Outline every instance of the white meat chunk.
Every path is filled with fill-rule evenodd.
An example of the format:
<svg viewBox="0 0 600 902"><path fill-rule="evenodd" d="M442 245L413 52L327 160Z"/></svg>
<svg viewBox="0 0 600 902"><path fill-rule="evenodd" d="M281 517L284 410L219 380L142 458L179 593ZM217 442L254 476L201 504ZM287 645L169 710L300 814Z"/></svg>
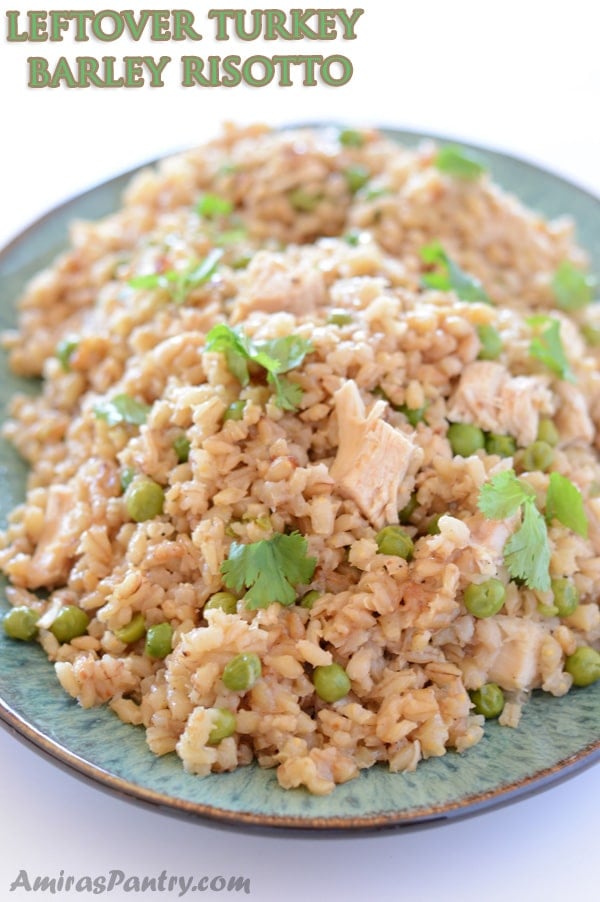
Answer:
<svg viewBox="0 0 600 902"><path fill-rule="evenodd" d="M71 560L75 554L82 530L82 519L80 506L75 503L72 489L67 486L55 485L50 488L42 531L26 575L26 586L32 589L54 585L66 578Z"/></svg>
<svg viewBox="0 0 600 902"><path fill-rule="evenodd" d="M309 314L327 302L327 292L322 272L315 267L308 267L304 261L292 267L281 255L265 251L259 251L254 257L247 270L247 281L232 310L231 320L236 323L245 320L249 314L256 310L269 313L284 311L297 315Z"/></svg>
<svg viewBox="0 0 600 902"><path fill-rule="evenodd" d="M571 384L566 382L560 382L556 390L559 400L555 421L560 437L560 445L566 445L580 443L588 445L594 441L594 425L590 416L585 398L581 391Z"/></svg>
<svg viewBox="0 0 600 902"><path fill-rule="evenodd" d="M407 435L389 425L381 418L386 406L386 401L378 401L367 415L357 385L353 380L349 380L335 393L335 402L339 435L337 455L329 471L339 493L354 500L363 515L378 529L385 525L398 522L398 513L408 502L414 483L414 477L423 459L423 452Z"/></svg>
<svg viewBox="0 0 600 902"><path fill-rule="evenodd" d="M500 630L501 644L492 660L488 673L488 679L499 684L503 688L509 690L529 690L540 685L541 676L540 669L540 653L542 644L546 634L540 624L522 618L498 615L495 620Z"/></svg>
<svg viewBox="0 0 600 902"><path fill-rule="evenodd" d="M503 365L492 361L474 361L465 367L456 390L450 399L447 416L450 421L473 424L484 430L514 436L521 446L527 446L536 440L540 414L548 414L553 412L552 395L543 376L512 376Z"/></svg>

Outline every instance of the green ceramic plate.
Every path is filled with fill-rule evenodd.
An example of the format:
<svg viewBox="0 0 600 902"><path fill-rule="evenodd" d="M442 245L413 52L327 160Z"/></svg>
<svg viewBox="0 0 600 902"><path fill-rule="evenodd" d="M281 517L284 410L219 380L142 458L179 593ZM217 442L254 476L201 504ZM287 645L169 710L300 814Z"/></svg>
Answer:
<svg viewBox="0 0 600 902"><path fill-rule="evenodd" d="M92 779L100 786L173 813L181 813L236 827L337 830L351 831L438 822L507 802L551 785L600 759L600 683L557 699L536 693L526 708L518 731L488 725L484 740L463 755L452 753L422 763L414 774L392 775L379 766L361 774L360 778L337 788L331 797L319 798L302 791L281 791L273 772L247 766L234 773L200 779L185 774L174 754L158 759L147 750L142 729L123 725L108 709L82 710L60 688L40 647L12 642L0 631L0 717L8 727L78 775ZM28 278L50 262L65 245L68 223L75 218L97 218L115 209L130 174L125 174L64 203L27 230L0 254L0 327L4 329L15 324L14 303ZM496 181L519 196L528 205L551 217L568 212L576 220L578 239L588 251L595 271L600 272L600 204L595 197L559 178L519 160L476 147L488 164ZM24 497L25 468L10 446L0 446L0 520ZM36 390L8 373L5 358L0 361L0 400L3 410L14 390ZM426 136L394 130L388 134L411 146Z"/></svg>

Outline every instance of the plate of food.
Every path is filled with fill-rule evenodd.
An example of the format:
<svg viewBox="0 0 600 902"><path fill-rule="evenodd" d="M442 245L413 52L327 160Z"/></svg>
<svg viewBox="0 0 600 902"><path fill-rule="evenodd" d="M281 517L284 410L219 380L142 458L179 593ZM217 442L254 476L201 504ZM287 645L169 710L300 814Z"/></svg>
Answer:
<svg viewBox="0 0 600 902"><path fill-rule="evenodd" d="M66 202L26 230L0 256L3 426L0 570L4 574L0 644L0 715L7 726L73 772L132 799L227 826L352 831L438 822L510 801L569 776L600 757L600 457L600 316L593 273L600 270L598 199L552 174L505 154L397 130L311 124L280 129L230 126L209 143L107 182Z"/></svg>

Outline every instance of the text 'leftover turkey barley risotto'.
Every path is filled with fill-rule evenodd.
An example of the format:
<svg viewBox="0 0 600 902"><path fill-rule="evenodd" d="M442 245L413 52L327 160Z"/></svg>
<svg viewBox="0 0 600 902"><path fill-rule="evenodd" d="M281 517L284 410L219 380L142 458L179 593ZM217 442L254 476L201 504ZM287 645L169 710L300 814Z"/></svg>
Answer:
<svg viewBox="0 0 600 902"><path fill-rule="evenodd" d="M422 759L468 749L482 738L487 717L516 728L528 693L537 688L557 697L600 678L600 320L591 277L568 221L546 222L496 186L479 162L457 147L427 144L410 151L367 129L271 130L226 128L219 139L135 176L119 211L98 222L74 224L68 251L29 285L21 302L19 331L3 336L14 372L44 377L40 396L14 398L4 433L31 466L26 502L11 513L0 553L11 609L3 619L8 637L41 642L64 689L85 708L107 703L122 720L145 728L149 748L157 755L176 752L186 770L200 776L256 761L276 771L280 786L324 794L379 761L394 771L412 771Z"/></svg>

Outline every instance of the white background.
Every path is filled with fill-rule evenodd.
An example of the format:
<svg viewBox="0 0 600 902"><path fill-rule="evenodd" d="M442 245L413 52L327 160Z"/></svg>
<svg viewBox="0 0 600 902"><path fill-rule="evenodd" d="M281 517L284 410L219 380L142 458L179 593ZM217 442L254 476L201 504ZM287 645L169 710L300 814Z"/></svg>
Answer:
<svg viewBox="0 0 600 902"><path fill-rule="evenodd" d="M440 133L505 150L542 164L593 190L600 191L598 7L592 0L509 0L503 3L492 0L364 1L355 42L218 44L205 11L232 3L179 4L195 10L205 42L191 45L71 43L52 44L6 43L3 20L0 53L0 93L3 124L0 153L0 242L6 241L51 205L135 164L216 135L223 121L278 123L329 118L350 123L376 123ZM22 866L32 874L57 876L59 872L96 875L120 868L129 874L244 875L251 878L252 898L264 902L295 902L310 897L334 900L414 900L549 902L566 898L600 899L597 862L600 765L531 799L466 820L420 831L341 839L270 837L224 831L139 808L86 785L59 770L1 731L2 814L0 821L0 899L37 898L31 893L8 891ZM344 53L354 62L354 77L347 87L183 88L178 84L178 59L181 54L317 53ZM172 55L164 89L27 89L27 56L87 55ZM140 898L116 891L106 899ZM91 8L92 3L72 2L65 8ZM88 896L74 893L50 898L80 899ZM230 896L208 892L210 898Z"/></svg>

